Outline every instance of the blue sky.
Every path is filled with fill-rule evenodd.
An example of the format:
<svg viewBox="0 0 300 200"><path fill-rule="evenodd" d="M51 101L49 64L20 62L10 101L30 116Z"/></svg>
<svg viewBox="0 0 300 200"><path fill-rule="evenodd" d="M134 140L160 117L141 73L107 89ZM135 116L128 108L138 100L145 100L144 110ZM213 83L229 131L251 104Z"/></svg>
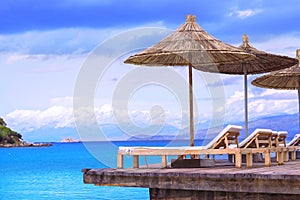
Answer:
<svg viewBox="0 0 300 200"><path fill-rule="evenodd" d="M300 48L300 28L297 20L300 16L300 6L297 0L254 0L250 1L232 0L224 1L210 0L198 1L142 0L88 0L84 1L70 0L38 1L28 0L0 1L0 35L1 103L0 114L12 128L22 133L27 138L35 138L29 133L46 127L59 129L74 127L73 106L73 98L76 82L90 54L103 44L112 44L116 53L123 43L114 44L113 41L120 36L124 41L133 41L125 48L132 52L123 52L115 58L103 75L99 77L95 92L95 115L99 124L116 123L115 117L112 112L114 91L136 67L121 62L137 49L129 49L135 47L147 47L159 41L168 31L173 30L183 23L187 14L196 14L198 24L208 32L220 40L233 45L240 45L242 34L248 34L251 43L258 49L273 53L295 57L295 51ZM220 112L224 113L223 123L234 123L243 119L243 76L219 75L215 77L206 73L194 72L195 94L198 122L208 123L212 120L214 113ZM166 123L178 127L183 127L187 126L185 107L181 103L175 91L148 83L135 90L128 101L129 108L128 112L133 123L138 126L146 127L153 122L150 111L154 104L164 108L164 118ZM296 91L289 91L267 90L253 87L249 85L249 120L259 117L282 114L292 114L297 112L297 100ZM187 73L185 68L177 68L171 72L176 72L185 80ZM150 32L140 31L146 28L153 30L152 39L146 40L142 39ZM131 31L141 34L139 39L135 37L122 37ZM47 140L60 140L59 134L40 139ZM222 102L215 103L214 98L219 99L219 93L222 97ZM249 83L257 76L248 76ZM153 112L153 118L160 113Z"/></svg>

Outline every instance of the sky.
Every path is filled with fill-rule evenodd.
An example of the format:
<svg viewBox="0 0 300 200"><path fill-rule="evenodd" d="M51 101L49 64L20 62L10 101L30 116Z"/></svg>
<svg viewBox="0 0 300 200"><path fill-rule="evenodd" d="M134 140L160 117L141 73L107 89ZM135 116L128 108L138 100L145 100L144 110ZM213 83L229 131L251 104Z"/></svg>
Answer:
<svg viewBox="0 0 300 200"><path fill-rule="evenodd" d="M182 67L159 69L143 69L122 63L127 57L154 44L173 31L183 23L187 14L196 15L198 24L210 34L226 43L237 46L241 44L242 34L248 34L250 43L258 49L271 53L294 57L296 50L300 48L300 28L297 20L300 16L300 4L295 0L254 0L250 1L234 0L223 1L211 0L196 1L170 0L151 1L127 0L54 0L50 1L16 0L14 1L0 1L0 63L1 77L0 81L1 99L0 115L12 129L22 133L24 139L50 141L59 140L66 135L60 135L59 131L46 135L40 134L44 130L77 129L79 133L70 136L77 138L83 137L80 132L82 122L87 126L95 121L99 125L115 124L125 131L144 131L149 127L160 127L167 124L179 128L188 127L187 83L187 69ZM244 119L243 76L211 74L194 70L195 122L211 125L222 123L226 124L240 122ZM283 91L257 88L251 85L251 81L260 75L248 75L249 92L249 121L262 117L284 114L293 114L298 112L296 91ZM81 112L81 105L90 106L87 111ZM172 77L171 82L159 77ZM88 99L82 103L77 97Z"/></svg>

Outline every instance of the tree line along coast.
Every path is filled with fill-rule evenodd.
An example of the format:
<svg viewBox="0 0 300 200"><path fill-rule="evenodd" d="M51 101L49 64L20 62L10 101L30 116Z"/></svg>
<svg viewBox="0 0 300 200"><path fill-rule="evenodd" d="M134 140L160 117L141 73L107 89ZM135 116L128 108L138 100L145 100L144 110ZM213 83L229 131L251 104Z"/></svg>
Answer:
<svg viewBox="0 0 300 200"><path fill-rule="evenodd" d="M47 146L51 146L51 144L49 143L32 143L24 141L21 134L14 131L9 128L4 120L0 116L0 147L38 147Z"/></svg>

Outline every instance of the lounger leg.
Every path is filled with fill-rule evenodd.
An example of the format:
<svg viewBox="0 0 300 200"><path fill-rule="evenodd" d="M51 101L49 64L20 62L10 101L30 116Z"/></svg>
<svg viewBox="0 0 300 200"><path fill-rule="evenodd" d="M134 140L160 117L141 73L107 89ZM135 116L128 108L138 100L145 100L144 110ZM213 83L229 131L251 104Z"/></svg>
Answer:
<svg viewBox="0 0 300 200"><path fill-rule="evenodd" d="M268 151L264 153L265 159L265 166L270 166L271 165L271 161L270 152Z"/></svg>
<svg viewBox="0 0 300 200"><path fill-rule="evenodd" d="M283 151L281 150L277 152L278 164L281 165L283 164Z"/></svg>
<svg viewBox="0 0 300 200"><path fill-rule="evenodd" d="M122 154L118 152L117 163L117 168L123 168L124 167L123 162L124 164L124 158L123 154Z"/></svg>
<svg viewBox="0 0 300 200"><path fill-rule="evenodd" d="M137 155L133 155L133 168L139 168L139 156Z"/></svg>
<svg viewBox="0 0 300 200"><path fill-rule="evenodd" d="M241 168L242 166L242 157L241 152L236 152L235 155L235 165L237 168Z"/></svg>
<svg viewBox="0 0 300 200"><path fill-rule="evenodd" d="M296 160L296 150L294 150L291 152L292 158L292 160Z"/></svg>
<svg viewBox="0 0 300 200"><path fill-rule="evenodd" d="M284 162L288 162L289 160L289 151L290 150L286 149L285 150L283 153L284 158Z"/></svg>
<svg viewBox="0 0 300 200"><path fill-rule="evenodd" d="M253 165L253 154L251 153L247 153L246 156L246 166L248 167L252 167Z"/></svg>
<svg viewBox="0 0 300 200"><path fill-rule="evenodd" d="M164 155L162 157L162 166L163 168L167 168L167 157L168 156Z"/></svg>

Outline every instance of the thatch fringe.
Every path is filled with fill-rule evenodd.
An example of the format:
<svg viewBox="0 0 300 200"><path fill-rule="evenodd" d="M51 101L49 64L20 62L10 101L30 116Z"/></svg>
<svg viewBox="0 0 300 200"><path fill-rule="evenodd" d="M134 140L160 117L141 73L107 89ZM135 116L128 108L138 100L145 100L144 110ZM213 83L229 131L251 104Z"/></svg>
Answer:
<svg viewBox="0 0 300 200"><path fill-rule="evenodd" d="M272 72L266 75L259 77L252 81L252 84L258 87L268 88L279 89L288 89L292 90L300 88L299 87L300 69L300 65L299 63L289 68L283 69L278 71ZM300 49L298 49L296 54L299 61L300 63Z"/></svg>
<svg viewBox="0 0 300 200"><path fill-rule="evenodd" d="M234 74L244 74L246 70L246 74L256 74L269 72L286 68L290 67L297 64L298 60L290 57L278 55L267 53L263 51L258 50L251 45L248 40L248 36L243 34L243 43L239 47L239 49L243 50L248 53L256 56L252 59L241 62L225 64L218 67L195 67L198 69L203 71L219 73Z"/></svg>

